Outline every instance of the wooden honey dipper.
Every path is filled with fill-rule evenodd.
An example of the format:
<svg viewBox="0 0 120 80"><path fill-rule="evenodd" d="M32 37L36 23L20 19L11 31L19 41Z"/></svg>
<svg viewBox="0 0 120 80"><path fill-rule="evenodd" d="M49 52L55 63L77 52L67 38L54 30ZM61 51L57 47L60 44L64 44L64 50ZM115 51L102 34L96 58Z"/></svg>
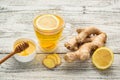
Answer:
<svg viewBox="0 0 120 80"><path fill-rule="evenodd" d="M14 51L9 54L0 60L0 64L1 64L5 61L12 56L17 53L19 53L23 51L30 46L29 45L27 42L22 41L22 42L15 47Z"/></svg>

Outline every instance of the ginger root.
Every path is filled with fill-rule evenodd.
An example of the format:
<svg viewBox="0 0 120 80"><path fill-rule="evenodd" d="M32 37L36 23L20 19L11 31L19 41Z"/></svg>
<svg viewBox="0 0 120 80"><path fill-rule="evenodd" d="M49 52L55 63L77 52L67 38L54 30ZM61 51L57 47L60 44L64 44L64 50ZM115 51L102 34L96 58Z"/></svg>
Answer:
<svg viewBox="0 0 120 80"><path fill-rule="evenodd" d="M100 30L94 27L88 27L84 29L79 29L75 30L78 32L78 35L71 39L67 42L64 44L67 49L72 50L78 50L79 46L79 44L81 44L92 41L94 38L90 37L91 34L95 35L93 34L99 34L102 32Z"/></svg>
<svg viewBox="0 0 120 80"><path fill-rule="evenodd" d="M43 61L44 66L48 68L49 69L53 69L55 66L55 62L50 58L45 58Z"/></svg>
<svg viewBox="0 0 120 80"><path fill-rule="evenodd" d="M55 54L50 54L45 57L42 62L44 66L48 68L48 69L52 69L60 65L61 63L61 59L59 55L54 53Z"/></svg>
<svg viewBox="0 0 120 80"><path fill-rule="evenodd" d="M75 51L76 50L78 50L80 45L84 43L91 42L95 37L94 35L93 37L87 38L82 42L81 43L77 43L76 38L76 37L73 38L68 41L70 42L66 42L64 45L67 49Z"/></svg>
<svg viewBox="0 0 120 80"><path fill-rule="evenodd" d="M50 54L46 56L48 57L46 58L52 59L56 65L57 64L57 60L56 57Z"/></svg>
<svg viewBox="0 0 120 80"><path fill-rule="evenodd" d="M65 55L64 59L68 62L70 62L74 61L78 59L83 61L89 59L90 55L90 53L94 50L95 50L100 47L104 46L107 38L107 35L106 34L102 32L98 29L94 27L87 27L89 28L81 29L77 30L78 34L78 37L77 35L74 39L73 37L74 42L73 43L71 42L73 41L69 42L65 43L65 48L67 44L68 46L68 43L69 43L69 48L67 45L67 48L71 50L74 49L75 50L74 47L79 44L82 44L77 47L78 49L79 50L77 50L73 52L69 52ZM85 41L88 39L89 39L89 41ZM72 45L74 44L72 43L77 44L75 45Z"/></svg>
<svg viewBox="0 0 120 80"><path fill-rule="evenodd" d="M57 61L56 67L57 65L58 67L61 63L61 58L58 54L54 53L53 56L55 56Z"/></svg>

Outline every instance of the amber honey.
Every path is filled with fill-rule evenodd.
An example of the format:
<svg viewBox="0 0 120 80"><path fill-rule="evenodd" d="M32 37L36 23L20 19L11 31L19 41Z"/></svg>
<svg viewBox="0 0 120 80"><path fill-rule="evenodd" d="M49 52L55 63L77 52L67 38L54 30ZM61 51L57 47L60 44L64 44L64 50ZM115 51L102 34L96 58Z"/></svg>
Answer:
<svg viewBox="0 0 120 80"><path fill-rule="evenodd" d="M54 51L57 47L57 45L61 36L63 30L64 22L63 20L60 16L49 14L45 15L41 15L35 18L34 21L34 27L35 33L37 37L39 44L40 47L42 51L46 52L50 52ZM42 16L42 20L41 18Z"/></svg>
<svg viewBox="0 0 120 80"><path fill-rule="evenodd" d="M16 53L20 56L27 56L31 54L35 51L36 48L34 42L25 38L20 38L22 39L19 39L15 42L14 47L14 48L18 45L23 41L26 41L29 45L29 47L23 51L19 53Z"/></svg>
<svg viewBox="0 0 120 80"><path fill-rule="evenodd" d="M23 51L14 55L15 59L20 62L28 62L32 61L35 57L36 53L36 45L34 41L30 39L26 38L19 38L21 39L17 39L14 43L13 48L14 49L20 44L24 41L28 43L29 45L29 47Z"/></svg>

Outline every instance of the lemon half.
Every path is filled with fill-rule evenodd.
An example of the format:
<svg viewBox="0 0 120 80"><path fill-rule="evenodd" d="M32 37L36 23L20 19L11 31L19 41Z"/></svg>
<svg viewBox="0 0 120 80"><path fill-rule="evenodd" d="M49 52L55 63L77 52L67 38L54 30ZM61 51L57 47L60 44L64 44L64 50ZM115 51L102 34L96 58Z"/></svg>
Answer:
<svg viewBox="0 0 120 80"><path fill-rule="evenodd" d="M98 48L93 54L92 56L92 60L93 64L99 69L103 69L102 70L109 68L113 62L114 58L114 54L113 53L109 48L105 47L100 47L102 48Z"/></svg>

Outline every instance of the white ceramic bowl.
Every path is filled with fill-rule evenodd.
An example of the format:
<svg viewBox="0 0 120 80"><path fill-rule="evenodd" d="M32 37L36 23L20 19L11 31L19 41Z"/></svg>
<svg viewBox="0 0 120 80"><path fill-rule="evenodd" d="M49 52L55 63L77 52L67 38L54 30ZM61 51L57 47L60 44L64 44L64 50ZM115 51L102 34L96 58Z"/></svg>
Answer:
<svg viewBox="0 0 120 80"><path fill-rule="evenodd" d="M26 38L21 38L17 40L16 40L14 44L14 46L18 43L22 41L29 41L34 44L35 48L35 50L31 53L29 55L23 56L16 54L14 56L17 61L22 62L29 62L33 60L36 55L36 45L34 41L30 39Z"/></svg>

